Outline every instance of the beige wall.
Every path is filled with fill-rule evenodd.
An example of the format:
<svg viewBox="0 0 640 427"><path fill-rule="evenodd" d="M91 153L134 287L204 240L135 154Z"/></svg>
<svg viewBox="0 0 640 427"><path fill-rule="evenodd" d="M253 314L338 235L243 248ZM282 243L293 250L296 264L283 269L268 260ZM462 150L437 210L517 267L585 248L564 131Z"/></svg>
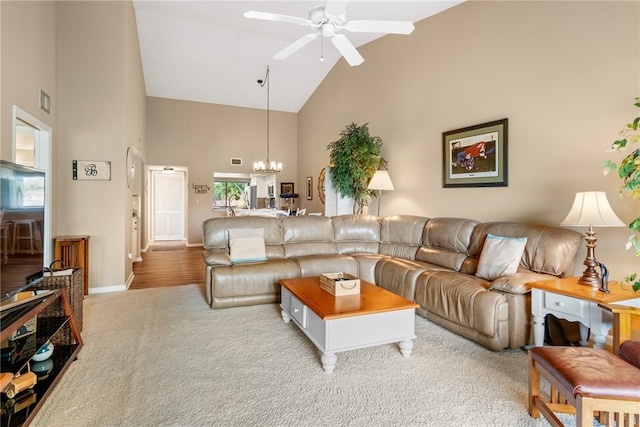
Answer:
<svg viewBox="0 0 640 427"><path fill-rule="evenodd" d="M191 184L205 184L211 186L214 172L252 173L253 161L266 159L266 114L264 110L147 97L147 154L145 160L148 165L188 167L188 226L187 244L202 244L202 222L214 215L212 204L212 193L195 195ZM277 175L278 182L294 182L296 191L302 194L304 190L304 179L295 180L298 175L297 163L297 114L271 111L270 118L270 158L284 163L283 171ZM243 159L243 167L230 166L231 157Z"/></svg>
<svg viewBox="0 0 640 427"><path fill-rule="evenodd" d="M56 35L55 2L43 1L1 1L0 8L2 15L0 28L1 40L0 56L2 67L0 82L0 156L3 160L12 161L12 128L13 106L16 105L42 122L54 128L57 115L56 58ZM44 90L51 98L50 114L40 109L40 90Z"/></svg>
<svg viewBox="0 0 640 427"><path fill-rule="evenodd" d="M133 257L135 253L140 251L140 241L132 241L132 227L131 223L132 209L132 198L134 194L144 200L144 166L141 160L145 158L146 146L146 91L143 73L141 56L134 10L132 2L125 2L125 31L124 52L125 62L124 66L125 120L124 124L125 134L124 145L133 149L136 154L136 172L134 181L130 189L125 193L125 197L122 214L125 219L124 229L125 235L123 251L125 270L125 276L129 281L132 277L133 267L129 254ZM121 154L120 160L127 154L125 149L121 149L125 154Z"/></svg>
<svg viewBox="0 0 640 427"><path fill-rule="evenodd" d="M64 2L42 1L31 2L3 1L0 5L2 24L1 30L2 52L0 135L1 139L0 154L1 159L11 160L11 122L13 105L17 105L53 129L53 183L52 236L90 234L90 291L123 287L131 276L132 262L127 258L131 245L131 196L134 191L140 192L142 187L139 179L136 188L130 190L126 185L124 168L126 148L132 146L144 155L145 91L132 2ZM111 162L111 181L73 181L71 171L72 160L102 160ZM39 109L40 88L51 96L51 115Z"/></svg>
<svg viewBox="0 0 640 427"><path fill-rule="evenodd" d="M637 115L633 97L640 96L640 2L493 2L467 2L417 24L412 36L388 36L359 48L366 62L357 67L349 67L341 60L299 113L298 181L311 174L315 178L328 161L327 143L337 139L341 130L352 121L369 124L371 133L384 139L383 154L389 161L389 171L396 190L383 193L381 214L469 217L480 220L516 220L558 225L569 211L576 191L606 190L612 206L625 223L640 214L639 201L618 198L619 181L613 176L603 177L600 164L612 155L605 152L621 128ZM442 188L442 132L504 118L509 118L509 186L499 188ZM608 266L614 279L640 268L640 260L624 248L629 230L622 229L598 229L598 258ZM302 201L313 212L321 209L316 192L312 202Z"/></svg>
<svg viewBox="0 0 640 427"><path fill-rule="evenodd" d="M56 188L58 233L63 234L87 234L91 236L90 284L93 290L101 287L122 286L130 277L133 262L128 258L131 245L131 201L134 190L127 187L125 169L126 148L133 147L141 151L144 137L144 85L132 5L128 2L58 2L58 79L60 115L58 130L60 145L57 165L60 175L59 184ZM111 160L111 181L72 181L70 167L73 159Z"/></svg>

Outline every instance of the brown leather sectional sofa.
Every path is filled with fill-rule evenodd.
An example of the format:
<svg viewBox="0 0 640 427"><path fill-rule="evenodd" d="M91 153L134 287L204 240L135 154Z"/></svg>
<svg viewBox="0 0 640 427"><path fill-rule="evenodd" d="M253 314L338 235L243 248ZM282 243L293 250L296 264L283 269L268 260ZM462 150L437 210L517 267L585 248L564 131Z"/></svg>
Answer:
<svg viewBox="0 0 640 427"><path fill-rule="evenodd" d="M302 216L281 218L253 217L208 218L203 225L207 299L212 308L220 308L280 302L279 279L319 275L323 273L343 272L351 274L419 303L418 314L495 351L507 348L519 348L532 342L530 300L530 292L524 283L573 275L576 255L582 240L582 234L564 228L508 222L481 223L472 219L450 218L429 218L409 215L382 217L363 215L344 215L332 217ZM517 273L488 281L474 275L487 233L507 237L527 237L527 242ZM233 264L229 254L229 229L260 228L264 230L266 261Z"/></svg>

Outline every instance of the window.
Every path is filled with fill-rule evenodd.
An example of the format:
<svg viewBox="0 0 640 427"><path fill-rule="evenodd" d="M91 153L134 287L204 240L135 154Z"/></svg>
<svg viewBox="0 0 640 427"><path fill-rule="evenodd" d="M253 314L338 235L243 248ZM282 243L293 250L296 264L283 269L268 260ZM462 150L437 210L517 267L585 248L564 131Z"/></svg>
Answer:
<svg viewBox="0 0 640 427"><path fill-rule="evenodd" d="M237 200L246 200L245 191L249 185L249 181L241 181L236 179L236 180L219 180L214 181L213 190L213 202L215 208L221 208L236 207Z"/></svg>

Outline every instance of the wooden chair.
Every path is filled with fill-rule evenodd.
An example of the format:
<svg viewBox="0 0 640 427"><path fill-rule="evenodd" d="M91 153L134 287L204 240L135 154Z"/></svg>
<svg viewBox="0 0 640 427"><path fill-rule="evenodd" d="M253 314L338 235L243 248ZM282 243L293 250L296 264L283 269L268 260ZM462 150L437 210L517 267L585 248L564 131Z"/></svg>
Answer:
<svg viewBox="0 0 640 427"><path fill-rule="evenodd" d="M536 419L542 414L551 426L564 426L554 413L571 413L576 415L576 427L593 426L593 417L598 416L599 422L607 426L626 427L640 427L640 341L630 340L632 331L640 328L640 309L618 305L602 305L601 307L610 310L614 317L613 340L613 354L605 350L583 347L566 347L556 346L534 347L529 352L529 414ZM550 385L550 397L547 401L540 394L540 381L543 377Z"/></svg>

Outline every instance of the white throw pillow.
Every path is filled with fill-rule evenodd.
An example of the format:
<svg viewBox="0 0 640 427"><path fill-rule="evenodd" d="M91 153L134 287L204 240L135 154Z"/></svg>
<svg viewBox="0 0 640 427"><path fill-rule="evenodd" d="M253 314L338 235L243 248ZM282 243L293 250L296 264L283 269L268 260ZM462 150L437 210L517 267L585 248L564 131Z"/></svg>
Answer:
<svg viewBox="0 0 640 427"><path fill-rule="evenodd" d="M266 255L264 239L264 228L252 228L250 229L228 229L229 235L230 256L232 263L263 261L267 259Z"/></svg>
<svg viewBox="0 0 640 427"><path fill-rule="evenodd" d="M491 281L499 277L516 273L527 242L527 238L515 238L496 236L489 233L486 238L480 256L476 276Z"/></svg>

